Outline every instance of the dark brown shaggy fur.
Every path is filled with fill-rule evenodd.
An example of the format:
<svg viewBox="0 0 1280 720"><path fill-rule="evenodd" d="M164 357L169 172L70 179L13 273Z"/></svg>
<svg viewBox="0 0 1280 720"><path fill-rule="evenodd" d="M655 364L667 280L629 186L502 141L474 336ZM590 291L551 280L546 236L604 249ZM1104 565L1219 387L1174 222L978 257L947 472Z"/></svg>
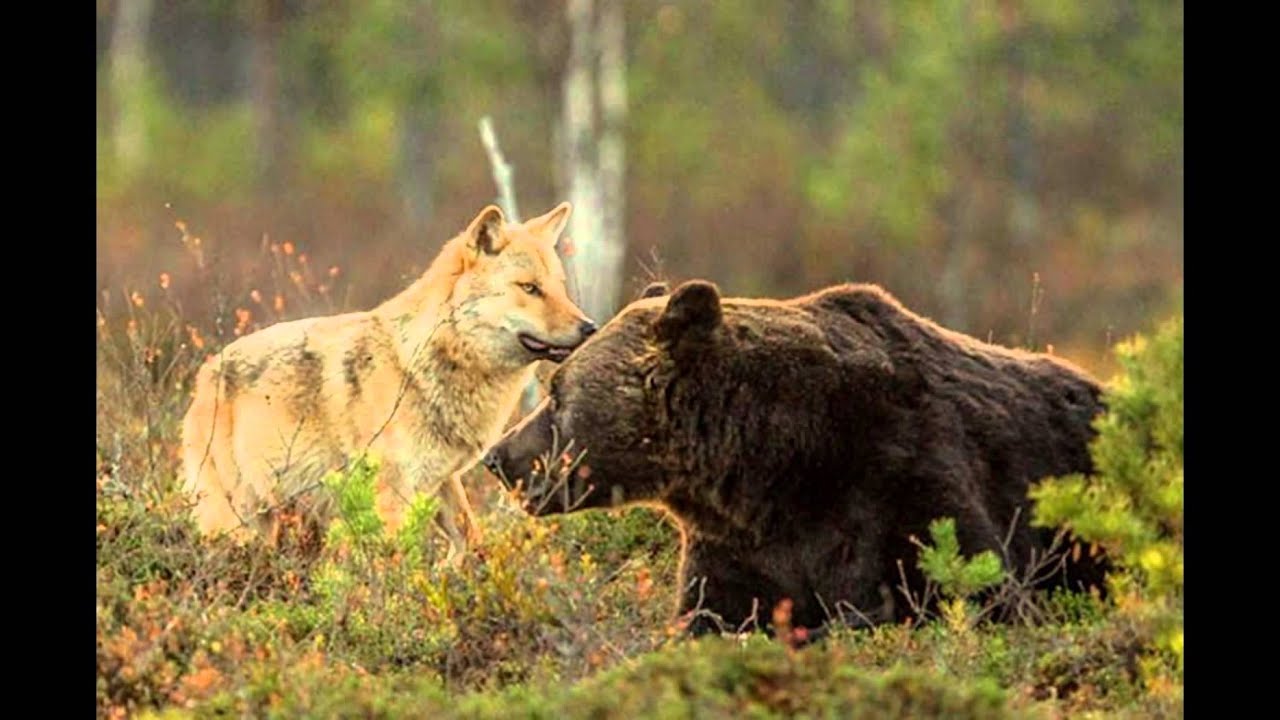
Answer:
<svg viewBox="0 0 1280 720"><path fill-rule="evenodd" d="M840 601L852 604L876 622L904 618L905 602L885 603L886 590L899 585L898 559L919 587L911 535L926 539L928 522L942 516L955 517L963 554L998 548L1020 512L1008 559L1020 568L1034 548L1044 548L1052 534L1029 527L1028 485L1047 476L1090 471L1091 420L1102 410L1100 385L1081 370L1055 358L996 347L950 331L909 311L877 286L847 284L786 301L726 299L709 283L693 280L666 297L647 292L572 355L553 377L550 399L503 438L487 461L509 481L524 480L528 510L542 514L631 503L659 504L679 519L685 539L681 612L701 604L733 628L757 611L763 625L777 601L790 598L793 624L817 628ZM531 472L534 459L551 448L553 437L587 451L581 466L556 488L553 475ZM1098 567L1077 567L1073 582L1098 583ZM710 629L704 621L695 620L694 632Z"/></svg>

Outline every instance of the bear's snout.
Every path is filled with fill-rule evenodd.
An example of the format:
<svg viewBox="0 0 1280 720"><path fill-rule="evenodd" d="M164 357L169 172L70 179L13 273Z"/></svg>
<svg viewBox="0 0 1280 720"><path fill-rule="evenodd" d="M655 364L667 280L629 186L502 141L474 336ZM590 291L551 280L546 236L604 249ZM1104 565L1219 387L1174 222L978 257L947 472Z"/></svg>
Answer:
<svg viewBox="0 0 1280 720"><path fill-rule="evenodd" d="M482 464L492 473L497 476L508 489L515 489L522 480L525 491L531 490L530 484L542 480L540 470L547 470L542 465L545 456L552 451L553 436L549 401L545 401L502 436L483 457Z"/></svg>
<svg viewBox="0 0 1280 720"><path fill-rule="evenodd" d="M489 451L482 459L483 466L495 475L502 478L502 474L501 470L503 462L500 451L496 448Z"/></svg>

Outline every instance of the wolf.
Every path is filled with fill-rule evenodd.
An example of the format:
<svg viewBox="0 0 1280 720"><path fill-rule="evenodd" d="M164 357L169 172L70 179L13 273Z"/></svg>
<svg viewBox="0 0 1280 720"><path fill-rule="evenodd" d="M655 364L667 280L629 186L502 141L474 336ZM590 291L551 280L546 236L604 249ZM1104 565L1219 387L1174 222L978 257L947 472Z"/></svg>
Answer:
<svg viewBox="0 0 1280 720"><path fill-rule="evenodd" d="M456 561L482 535L460 478L501 434L540 359L559 363L596 331L596 324L567 296L565 269L555 249L573 209L566 201L545 214L521 223L508 222L499 206L487 205L460 234L447 241L425 272L408 287L371 310L282 322L235 340L200 367L182 429L183 489L194 501L192 512L199 531L207 535L226 533L241 541L257 533L272 539L279 537L279 507L295 500L309 522L323 525L332 517L332 500L316 491L324 474L366 451L381 459L374 504L388 531L398 530L415 491L438 492L441 501L436 523L449 540L449 558Z"/></svg>

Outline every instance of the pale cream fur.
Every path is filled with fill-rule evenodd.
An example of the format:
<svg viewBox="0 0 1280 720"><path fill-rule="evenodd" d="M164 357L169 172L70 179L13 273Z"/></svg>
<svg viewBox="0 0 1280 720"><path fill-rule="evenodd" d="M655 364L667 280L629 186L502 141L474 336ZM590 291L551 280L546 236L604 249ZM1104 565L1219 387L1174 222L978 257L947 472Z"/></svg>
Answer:
<svg viewBox="0 0 1280 720"><path fill-rule="evenodd" d="M567 296L564 270L554 248L572 210L566 202L546 214L521 224L507 223L496 205L485 208L462 233L449 240L424 274L409 287L372 310L279 323L233 342L200 369L183 429L184 488L194 499L193 515L202 533L230 532L242 539L257 531L276 536L276 506L296 497L315 519L328 520L329 504L318 484L324 473L367 449L380 459L377 510L390 531L399 528L414 490L441 493L440 524L448 536L455 560L480 531L460 478L498 438L539 358L519 340L569 348L585 340L584 314Z"/></svg>

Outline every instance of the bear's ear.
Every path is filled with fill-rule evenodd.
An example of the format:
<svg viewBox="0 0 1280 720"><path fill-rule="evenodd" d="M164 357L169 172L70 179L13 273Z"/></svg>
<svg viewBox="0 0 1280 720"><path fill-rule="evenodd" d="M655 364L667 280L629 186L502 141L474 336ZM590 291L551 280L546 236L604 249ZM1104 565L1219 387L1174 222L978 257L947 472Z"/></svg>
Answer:
<svg viewBox="0 0 1280 720"><path fill-rule="evenodd" d="M715 285L707 281L693 280L679 286L670 297L664 310L655 323L655 333L660 342L671 344L688 337L699 337L706 336L722 322L722 312L719 292Z"/></svg>
<svg viewBox="0 0 1280 720"><path fill-rule="evenodd" d="M644 288L639 297L642 299L663 296L668 294L669 290L667 283L660 281L656 281L649 284Z"/></svg>
<svg viewBox="0 0 1280 720"><path fill-rule="evenodd" d="M471 245L488 255L496 255L502 250L506 243L506 239L502 231L505 220L502 210L497 205L489 205L474 218L468 226L467 231Z"/></svg>

